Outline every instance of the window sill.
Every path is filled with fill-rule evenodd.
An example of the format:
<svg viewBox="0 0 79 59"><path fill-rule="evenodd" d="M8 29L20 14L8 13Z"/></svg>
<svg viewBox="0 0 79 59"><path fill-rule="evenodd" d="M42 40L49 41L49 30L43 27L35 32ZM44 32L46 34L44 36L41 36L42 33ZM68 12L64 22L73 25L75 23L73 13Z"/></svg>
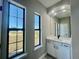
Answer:
<svg viewBox="0 0 79 59"><path fill-rule="evenodd" d="M35 46L34 51L35 51L43 46L41 45L40 45L36 47Z"/></svg>
<svg viewBox="0 0 79 59"><path fill-rule="evenodd" d="M27 56L27 53L24 53L20 55L13 58L11 59L21 59L26 56Z"/></svg>

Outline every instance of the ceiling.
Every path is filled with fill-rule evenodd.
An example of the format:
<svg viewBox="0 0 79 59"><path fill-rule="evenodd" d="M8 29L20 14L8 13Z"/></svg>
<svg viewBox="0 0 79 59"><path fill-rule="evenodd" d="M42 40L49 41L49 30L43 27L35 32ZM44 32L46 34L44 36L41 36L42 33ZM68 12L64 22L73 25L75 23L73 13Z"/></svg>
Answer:
<svg viewBox="0 0 79 59"><path fill-rule="evenodd" d="M52 6L58 2L62 0L37 0L47 8Z"/></svg>
<svg viewBox="0 0 79 59"><path fill-rule="evenodd" d="M58 2L63 1L64 2L63 4L61 3L62 4L55 7L50 11L48 13L49 15L54 17L61 18L71 16L71 11L70 4L67 4L65 3L67 0L38 0L39 2L47 8L48 8L58 3ZM63 6L64 6L64 7L63 8ZM53 12L53 10L54 10L54 11Z"/></svg>
<svg viewBox="0 0 79 59"><path fill-rule="evenodd" d="M53 9L52 10L50 14L51 16L59 18L67 17L71 16L71 10L70 5L62 5L57 7L56 7Z"/></svg>

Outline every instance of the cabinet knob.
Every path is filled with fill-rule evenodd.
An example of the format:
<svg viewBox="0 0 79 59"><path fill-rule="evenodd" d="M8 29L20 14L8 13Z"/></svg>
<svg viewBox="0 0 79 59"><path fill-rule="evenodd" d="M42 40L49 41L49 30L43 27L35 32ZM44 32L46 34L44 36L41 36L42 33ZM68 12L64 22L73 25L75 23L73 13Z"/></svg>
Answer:
<svg viewBox="0 0 79 59"><path fill-rule="evenodd" d="M55 49L58 49L58 46L54 46Z"/></svg>
<svg viewBox="0 0 79 59"><path fill-rule="evenodd" d="M67 47L69 46L65 45L63 46Z"/></svg>

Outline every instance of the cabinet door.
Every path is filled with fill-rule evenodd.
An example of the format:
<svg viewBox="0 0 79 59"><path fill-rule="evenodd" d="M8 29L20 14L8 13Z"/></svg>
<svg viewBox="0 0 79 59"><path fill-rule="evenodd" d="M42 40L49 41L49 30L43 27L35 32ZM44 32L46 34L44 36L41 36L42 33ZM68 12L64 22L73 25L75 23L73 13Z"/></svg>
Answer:
<svg viewBox="0 0 79 59"><path fill-rule="evenodd" d="M64 58L63 51L64 53L63 48L62 46L58 46L57 55L57 59L63 59Z"/></svg>
<svg viewBox="0 0 79 59"><path fill-rule="evenodd" d="M57 59L70 59L70 47L66 46L58 46L57 57Z"/></svg>
<svg viewBox="0 0 79 59"><path fill-rule="evenodd" d="M53 42L48 42L47 45L47 53L54 57L58 57L56 55L56 48L55 50Z"/></svg>
<svg viewBox="0 0 79 59"><path fill-rule="evenodd" d="M63 47L64 51L64 59L71 59L71 48L69 46L65 46Z"/></svg>

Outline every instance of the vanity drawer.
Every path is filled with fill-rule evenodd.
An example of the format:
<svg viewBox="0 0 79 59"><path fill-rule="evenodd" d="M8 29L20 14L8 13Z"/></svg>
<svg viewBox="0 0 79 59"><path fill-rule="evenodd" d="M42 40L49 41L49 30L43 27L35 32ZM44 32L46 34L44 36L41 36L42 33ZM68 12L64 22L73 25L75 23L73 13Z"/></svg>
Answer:
<svg viewBox="0 0 79 59"><path fill-rule="evenodd" d="M60 45L60 46L64 43L54 41L53 44L56 46Z"/></svg>

